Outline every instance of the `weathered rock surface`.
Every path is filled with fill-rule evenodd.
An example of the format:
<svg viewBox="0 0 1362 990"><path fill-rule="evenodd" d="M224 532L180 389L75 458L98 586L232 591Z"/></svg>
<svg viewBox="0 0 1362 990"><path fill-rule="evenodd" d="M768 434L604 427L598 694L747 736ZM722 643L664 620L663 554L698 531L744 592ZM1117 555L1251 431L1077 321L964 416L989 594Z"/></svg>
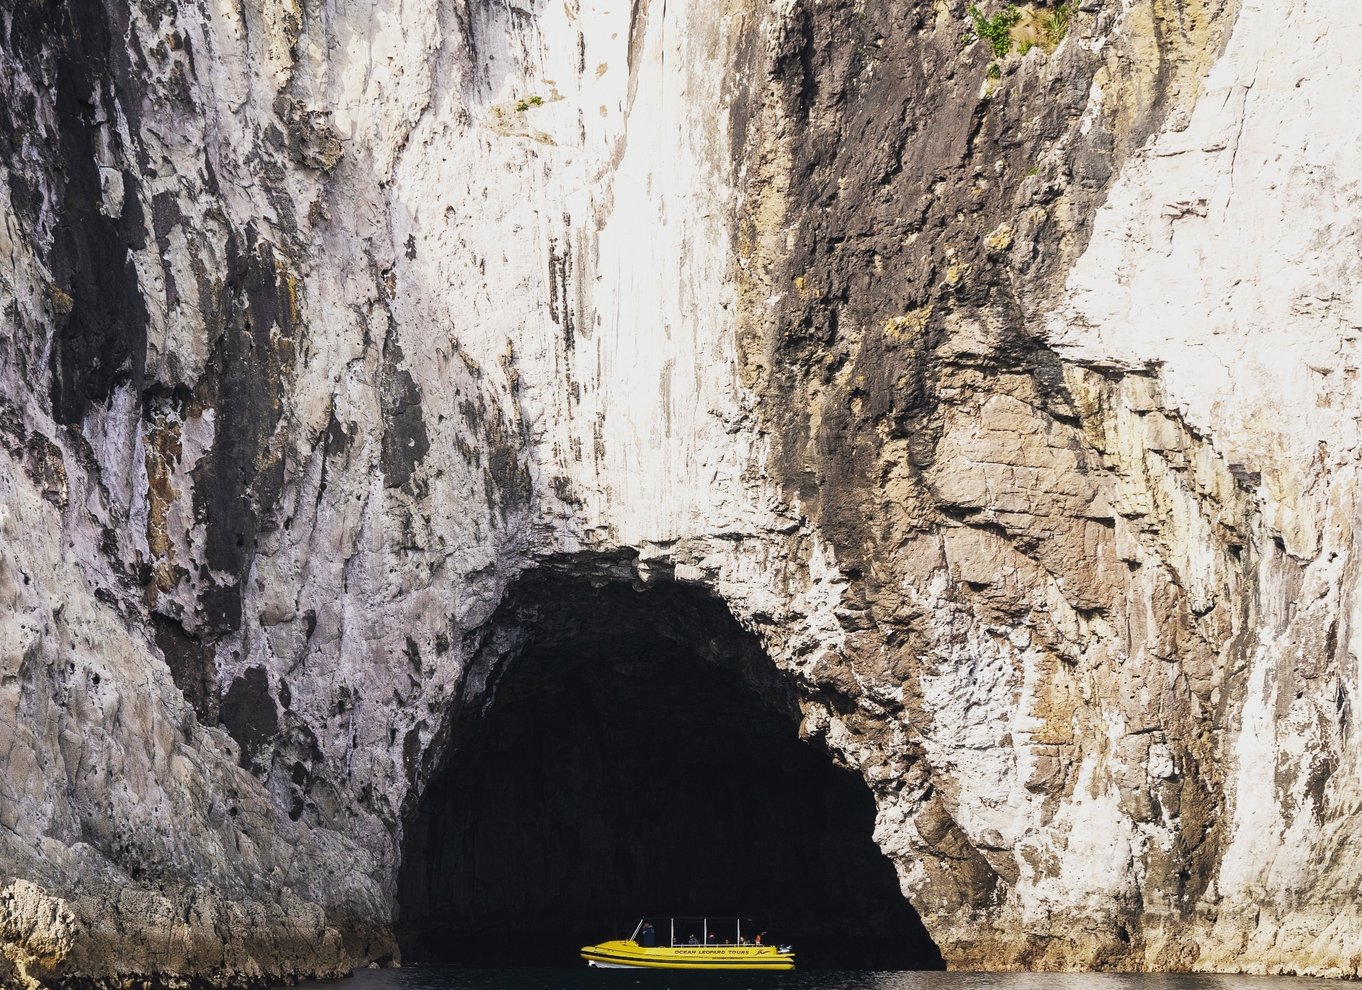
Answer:
<svg viewBox="0 0 1362 990"><path fill-rule="evenodd" d="M1000 58L969 33L965 2L565 3L21 0L0 15L0 766L0 983L106 985L162 973L227 984L328 974L395 954L392 924L405 821L447 749L456 699L477 698L524 643L489 620L516 578L541 566L707 588L758 638L797 695L803 733L862 774L878 805L876 838L949 965L1217 969L1361 976L1354 699L1359 695L1356 542L1359 141L1350 121L1362 75L1345 0L1084 0L1046 37L1047 7L1028 11L1018 33L1041 44Z"/></svg>

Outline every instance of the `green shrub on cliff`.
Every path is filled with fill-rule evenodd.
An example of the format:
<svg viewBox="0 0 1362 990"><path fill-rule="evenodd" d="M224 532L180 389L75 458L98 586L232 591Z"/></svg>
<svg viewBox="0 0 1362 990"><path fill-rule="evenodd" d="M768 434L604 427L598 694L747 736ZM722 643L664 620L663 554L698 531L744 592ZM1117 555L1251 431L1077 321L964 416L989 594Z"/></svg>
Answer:
<svg viewBox="0 0 1362 990"><path fill-rule="evenodd" d="M1022 13L1014 4L1009 4L991 18L985 16L977 5L972 4L967 9L974 23L974 30L977 36L989 44L997 57L1002 58L1011 51L1013 43L1010 32L1012 27L1021 19Z"/></svg>

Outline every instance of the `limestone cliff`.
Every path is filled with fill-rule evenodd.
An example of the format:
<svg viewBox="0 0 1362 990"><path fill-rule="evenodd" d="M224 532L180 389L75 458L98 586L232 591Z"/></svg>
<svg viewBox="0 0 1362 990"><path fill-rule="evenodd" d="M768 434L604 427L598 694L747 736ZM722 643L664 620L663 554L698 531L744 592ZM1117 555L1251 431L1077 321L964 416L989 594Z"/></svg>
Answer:
<svg viewBox="0 0 1362 990"><path fill-rule="evenodd" d="M860 773L877 803L875 838L948 965L963 967L1216 969L1360 976L1356 809L1362 784L1350 713L1362 687L1356 639L1359 288L1359 62L1345 0L1100 0L1023 7L1001 54L963 0L741 2L394 0L15 0L0 13L0 755L0 982L111 985L139 974L182 974L221 984L307 977L393 956L399 862L412 810L453 747L458 711L477 704L524 643L497 607L523 574L698 587L722 602L776 664L808 739Z"/></svg>

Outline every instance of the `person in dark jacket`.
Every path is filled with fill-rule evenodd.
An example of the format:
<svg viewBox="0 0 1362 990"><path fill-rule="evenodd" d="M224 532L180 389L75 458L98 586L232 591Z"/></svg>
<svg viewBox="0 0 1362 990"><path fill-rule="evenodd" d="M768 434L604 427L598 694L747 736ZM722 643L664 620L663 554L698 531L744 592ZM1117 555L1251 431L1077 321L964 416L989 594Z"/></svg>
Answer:
<svg viewBox="0 0 1362 990"><path fill-rule="evenodd" d="M656 940L655 929L651 923L645 921L644 925L640 934L640 945L644 947L654 947Z"/></svg>

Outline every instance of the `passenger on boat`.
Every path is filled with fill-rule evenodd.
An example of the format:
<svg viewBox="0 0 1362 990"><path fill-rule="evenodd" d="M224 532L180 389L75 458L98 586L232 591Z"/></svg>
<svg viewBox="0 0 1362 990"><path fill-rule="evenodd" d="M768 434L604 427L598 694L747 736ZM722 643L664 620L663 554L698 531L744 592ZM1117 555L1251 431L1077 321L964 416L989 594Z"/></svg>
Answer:
<svg viewBox="0 0 1362 990"><path fill-rule="evenodd" d="M640 937L640 945L644 947L652 947L656 945L655 929L651 923L645 922Z"/></svg>

